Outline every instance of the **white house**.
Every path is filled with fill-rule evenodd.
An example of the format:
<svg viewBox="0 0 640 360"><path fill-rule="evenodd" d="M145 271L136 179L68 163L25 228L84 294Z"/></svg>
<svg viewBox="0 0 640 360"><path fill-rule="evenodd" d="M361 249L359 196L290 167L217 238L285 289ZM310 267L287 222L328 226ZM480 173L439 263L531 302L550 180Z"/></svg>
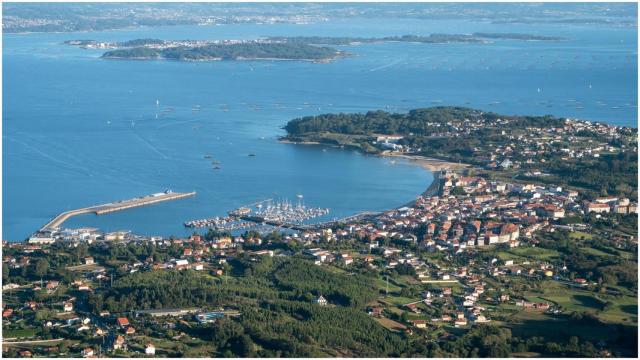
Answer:
<svg viewBox="0 0 640 360"><path fill-rule="evenodd" d="M317 304L321 306L326 306L328 303L326 299L321 295L320 296L314 299L313 298L313 303Z"/></svg>

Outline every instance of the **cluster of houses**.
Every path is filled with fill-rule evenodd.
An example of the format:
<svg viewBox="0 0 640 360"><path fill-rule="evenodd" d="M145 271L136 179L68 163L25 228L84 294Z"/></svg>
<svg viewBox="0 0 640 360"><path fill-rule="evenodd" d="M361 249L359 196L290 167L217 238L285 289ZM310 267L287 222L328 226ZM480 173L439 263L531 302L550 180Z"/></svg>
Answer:
<svg viewBox="0 0 640 360"><path fill-rule="evenodd" d="M253 44L262 44L283 43L287 40L265 39L221 39L219 40L157 40L151 41L147 40L141 41L115 42L91 40L70 40L65 42L66 45L76 46L87 49L110 49L121 48L142 47L156 49L162 49L180 47L191 48L215 45Z"/></svg>
<svg viewBox="0 0 640 360"><path fill-rule="evenodd" d="M544 302L529 302L523 299L512 300L510 295L502 289L492 289L491 294L487 296L485 277L516 276L542 277L551 278L553 266L542 262L533 263L526 261L516 265L513 260L501 261L497 259L493 259L486 264L481 264L470 260L470 266L455 267L444 270L436 264L421 264L416 266L416 270L424 269L416 274L419 280L422 274L426 273L426 280L422 283L430 283L441 287L421 292L421 300L402 305L405 310L419 315L427 308L439 308L443 315L429 319L423 314L423 318L407 320L408 324L416 328L426 328L430 325L444 324L456 327L465 327L472 324L480 324L490 322L490 318L485 315L486 309L484 303L494 304L507 303L526 309L549 311L553 308L551 304ZM385 307L371 307L366 310L372 317L384 317ZM580 285L586 285L586 279L576 279L575 284ZM448 284L459 284L459 290L455 292Z"/></svg>
<svg viewBox="0 0 640 360"><path fill-rule="evenodd" d="M551 159L559 157L564 160L586 158L598 158L602 154L637 150L634 130L630 128L572 119L567 119L559 126L528 127L524 130L508 130L516 119L486 117L479 111L468 118L452 120L445 122L425 122L427 136L440 138L445 137L454 138L468 136L488 128L503 128L501 134L508 140L506 144L498 145L488 143L473 149L476 162L492 169L516 169L525 166L535 169ZM405 137L401 135L381 135L371 139L371 144L383 150L401 152L418 152L422 149L412 149L408 144L400 144ZM546 175L538 170L531 170L531 175Z"/></svg>
<svg viewBox="0 0 640 360"><path fill-rule="evenodd" d="M302 253L311 256L314 260L314 264L319 265L325 263L339 262L345 265L351 265L354 261L353 257L347 252L342 252L332 253L329 251L319 248L311 248L309 249L304 249Z"/></svg>
<svg viewBox="0 0 640 360"><path fill-rule="evenodd" d="M549 303L545 302L531 302L524 300L519 300L517 301L516 301L515 305L519 307L523 307L524 309L528 309L545 310L543 311L549 310L551 306Z"/></svg>
<svg viewBox="0 0 640 360"><path fill-rule="evenodd" d="M502 135L506 136L511 142L503 145L487 144L484 149L477 148L473 149L477 153L476 160L492 169L501 169L518 168L525 166L535 169L535 165L542 166L552 158L559 158L565 160L587 158L597 158L606 153L613 154L628 151L638 151L634 141L636 136L633 129L605 124L579 120L566 119L562 126L552 127L527 127L526 131L515 133L503 131ZM506 125L511 121L498 118L495 125ZM487 125L486 121L482 126L471 126L471 131L480 129ZM538 170L532 170L530 175L546 175ZM453 136L458 136L466 132L462 131Z"/></svg>
<svg viewBox="0 0 640 360"><path fill-rule="evenodd" d="M608 197L600 197L591 202L587 201L584 202L584 211L590 213L606 213L629 214L636 213L638 212L636 203L632 203L628 198Z"/></svg>
<svg viewBox="0 0 640 360"><path fill-rule="evenodd" d="M565 217L567 212L585 212L578 201L578 193L574 191L565 191L561 188L548 188L532 185L525 185L490 182L480 177L466 177L450 171L440 174L440 188L439 195L418 197L414 205L384 212L369 222L348 224L336 230L328 229L300 234L300 239L308 243L315 241L325 240L329 241L355 237L370 239L370 250L378 246L377 239L390 238L416 243L420 247L435 251L451 250L462 253L468 247L502 244L512 247L518 246L522 237L529 238L536 231L547 226L555 220ZM325 257L320 257L319 261L325 261Z"/></svg>
<svg viewBox="0 0 640 360"><path fill-rule="evenodd" d="M42 230L37 232L28 239L28 244L44 245L56 242L75 243L84 242L89 244L100 241L133 241L142 238L134 235L129 231L125 231L103 232L96 228L79 228L77 229L60 229L62 230L50 229Z"/></svg>
<svg viewBox="0 0 640 360"><path fill-rule="evenodd" d="M472 247L501 244L511 247L518 247L521 240L531 238L534 232L549 227L557 220L573 214L600 213L614 212L624 214L637 212L637 204L625 198L606 197L589 201L581 200L578 192L557 187L545 187L532 184L521 184L491 181L475 176L464 176L455 172L443 172L438 175L438 192L432 196L424 195L418 197L413 205L387 211L367 219L358 219L339 226L320 227L285 235L285 240L312 246L323 241L337 241L354 238L369 239L369 250L377 248L379 239L390 238L416 243L419 247L435 251L453 250L458 253ZM112 241L151 243L160 247L179 246L184 248L183 259L192 258L194 263L175 261L159 264L153 264L154 268L194 268L198 270L205 267L201 262L216 254L231 252L239 245L263 245L260 236L225 236L206 241L198 234L185 239L168 239L160 237L142 237L133 235L128 232L116 232L101 234L94 229L63 230L55 236L55 240L72 242L83 241ZM337 259L348 265L354 261L349 254L321 254L313 255L318 263ZM39 240L31 238L28 243L36 246ZM29 259L17 259L18 263Z"/></svg>

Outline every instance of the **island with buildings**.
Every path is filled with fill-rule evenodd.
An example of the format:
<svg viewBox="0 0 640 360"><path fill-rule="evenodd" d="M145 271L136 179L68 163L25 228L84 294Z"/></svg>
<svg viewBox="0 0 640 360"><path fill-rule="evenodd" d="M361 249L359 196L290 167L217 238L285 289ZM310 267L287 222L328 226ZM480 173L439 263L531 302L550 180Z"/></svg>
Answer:
<svg viewBox="0 0 640 360"><path fill-rule="evenodd" d="M429 44L446 43L485 43L492 39L552 41L563 40L559 37L512 33L474 33L472 34L431 34L427 36L415 35L392 36L376 38L342 37L301 36L291 37L268 37L251 40L179 40L139 39L117 42L93 40L89 39L64 41L64 45L75 46L86 49L108 49L101 58L110 59L125 59L148 60L166 59L188 61L235 60L304 60L318 62L326 62L349 55L345 51L326 46L355 45L365 43L396 42L405 42Z"/></svg>
<svg viewBox="0 0 640 360"><path fill-rule="evenodd" d="M353 146L369 153L439 159L445 164L434 174L434 182L410 204L386 211L284 230L280 227L228 231L213 220L187 238L137 235L129 231L105 232L91 228L74 229L48 228L47 242L36 236L22 243L3 243L3 355L8 357L47 356L90 357L96 356L231 357L519 357L637 357L637 189L627 171L637 167L636 129L552 117L506 116L467 108L439 107L394 114L378 111L361 114L328 114L291 120L286 127L289 141ZM265 210L245 207L229 214L248 218ZM599 178L590 180L589 168L599 169ZM466 167L445 166L464 162Z"/></svg>
<svg viewBox="0 0 640 360"><path fill-rule="evenodd" d="M184 61L207 61L230 60L297 60L317 62L328 62L345 55L342 51L327 47L323 47L304 44L295 44L283 42L255 40L257 41L234 41L200 45L196 45L191 41L187 41L180 45L175 44L180 42L167 42L153 43L143 46L116 49L105 52L101 57L105 59L121 59L154 60L160 59Z"/></svg>

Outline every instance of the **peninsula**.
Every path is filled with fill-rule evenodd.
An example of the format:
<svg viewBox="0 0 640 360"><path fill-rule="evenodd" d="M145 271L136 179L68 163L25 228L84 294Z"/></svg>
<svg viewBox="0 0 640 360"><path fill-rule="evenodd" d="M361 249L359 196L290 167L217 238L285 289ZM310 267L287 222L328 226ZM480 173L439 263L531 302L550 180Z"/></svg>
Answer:
<svg viewBox="0 0 640 360"><path fill-rule="evenodd" d="M353 147L372 154L429 157L456 163L469 164L502 178L513 178L574 187L590 195L620 195L637 199L636 175L637 171L637 129L549 116L512 116L459 107L432 107L399 114L382 111L348 114L325 114L294 119L285 126L287 134L282 140L305 143L318 143Z"/></svg>

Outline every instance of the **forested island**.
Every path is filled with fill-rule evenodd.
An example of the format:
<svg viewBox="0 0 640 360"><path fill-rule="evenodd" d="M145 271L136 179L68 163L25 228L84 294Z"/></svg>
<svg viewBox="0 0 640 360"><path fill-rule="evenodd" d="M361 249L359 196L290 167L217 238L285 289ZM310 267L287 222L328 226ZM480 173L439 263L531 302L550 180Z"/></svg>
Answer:
<svg viewBox="0 0 640 360"><path fill-rule="evenodd" d="M637 129L547 116L512 116L459 107L433 107L413 110L406 113L390 113L383 111L348 114L326 114L295 119L285 126L287 133L285 140L297 142L313 142L354 147L369 153L407 154L439 158L447 161L466 163L489 171L495 175L575 187L593 196L606 195L626 196L637 199Z"/></svg>
<svg viewBox="0 0 640 360"><path fill-rule="evenodd" d="M70 40L64 41L65 45L76 46L89 49L113 49L103 53L102 58L109 59L131 59L146 60L165 59L185 61L240 60L304 60L318 62L327 62L342 56L347 56L346 52L327 46L354 45L362 43L405 42L429 44L448 43L486 43L491 39L499 39L549 41L563 40L560 37L513 33L434 34L425 36L419 35L390 36L377 38L304 36L288 37L269 37L252 40L181 40L137 39L119 42L114 42L91 40Z"/></svg>
<svg viewBox="0 0 640 360"><path fill-rule="evenodd" d="M192 47L181 46L164 48L136 47L128 49L119 49L105 52L101 57L107 59L164 59L184 61L238 60L304 60L318 62L326 62L343 55L342 51L327 47L321 47L304 44L274 43L238 43L236 44L221 44Z"/></svg>

